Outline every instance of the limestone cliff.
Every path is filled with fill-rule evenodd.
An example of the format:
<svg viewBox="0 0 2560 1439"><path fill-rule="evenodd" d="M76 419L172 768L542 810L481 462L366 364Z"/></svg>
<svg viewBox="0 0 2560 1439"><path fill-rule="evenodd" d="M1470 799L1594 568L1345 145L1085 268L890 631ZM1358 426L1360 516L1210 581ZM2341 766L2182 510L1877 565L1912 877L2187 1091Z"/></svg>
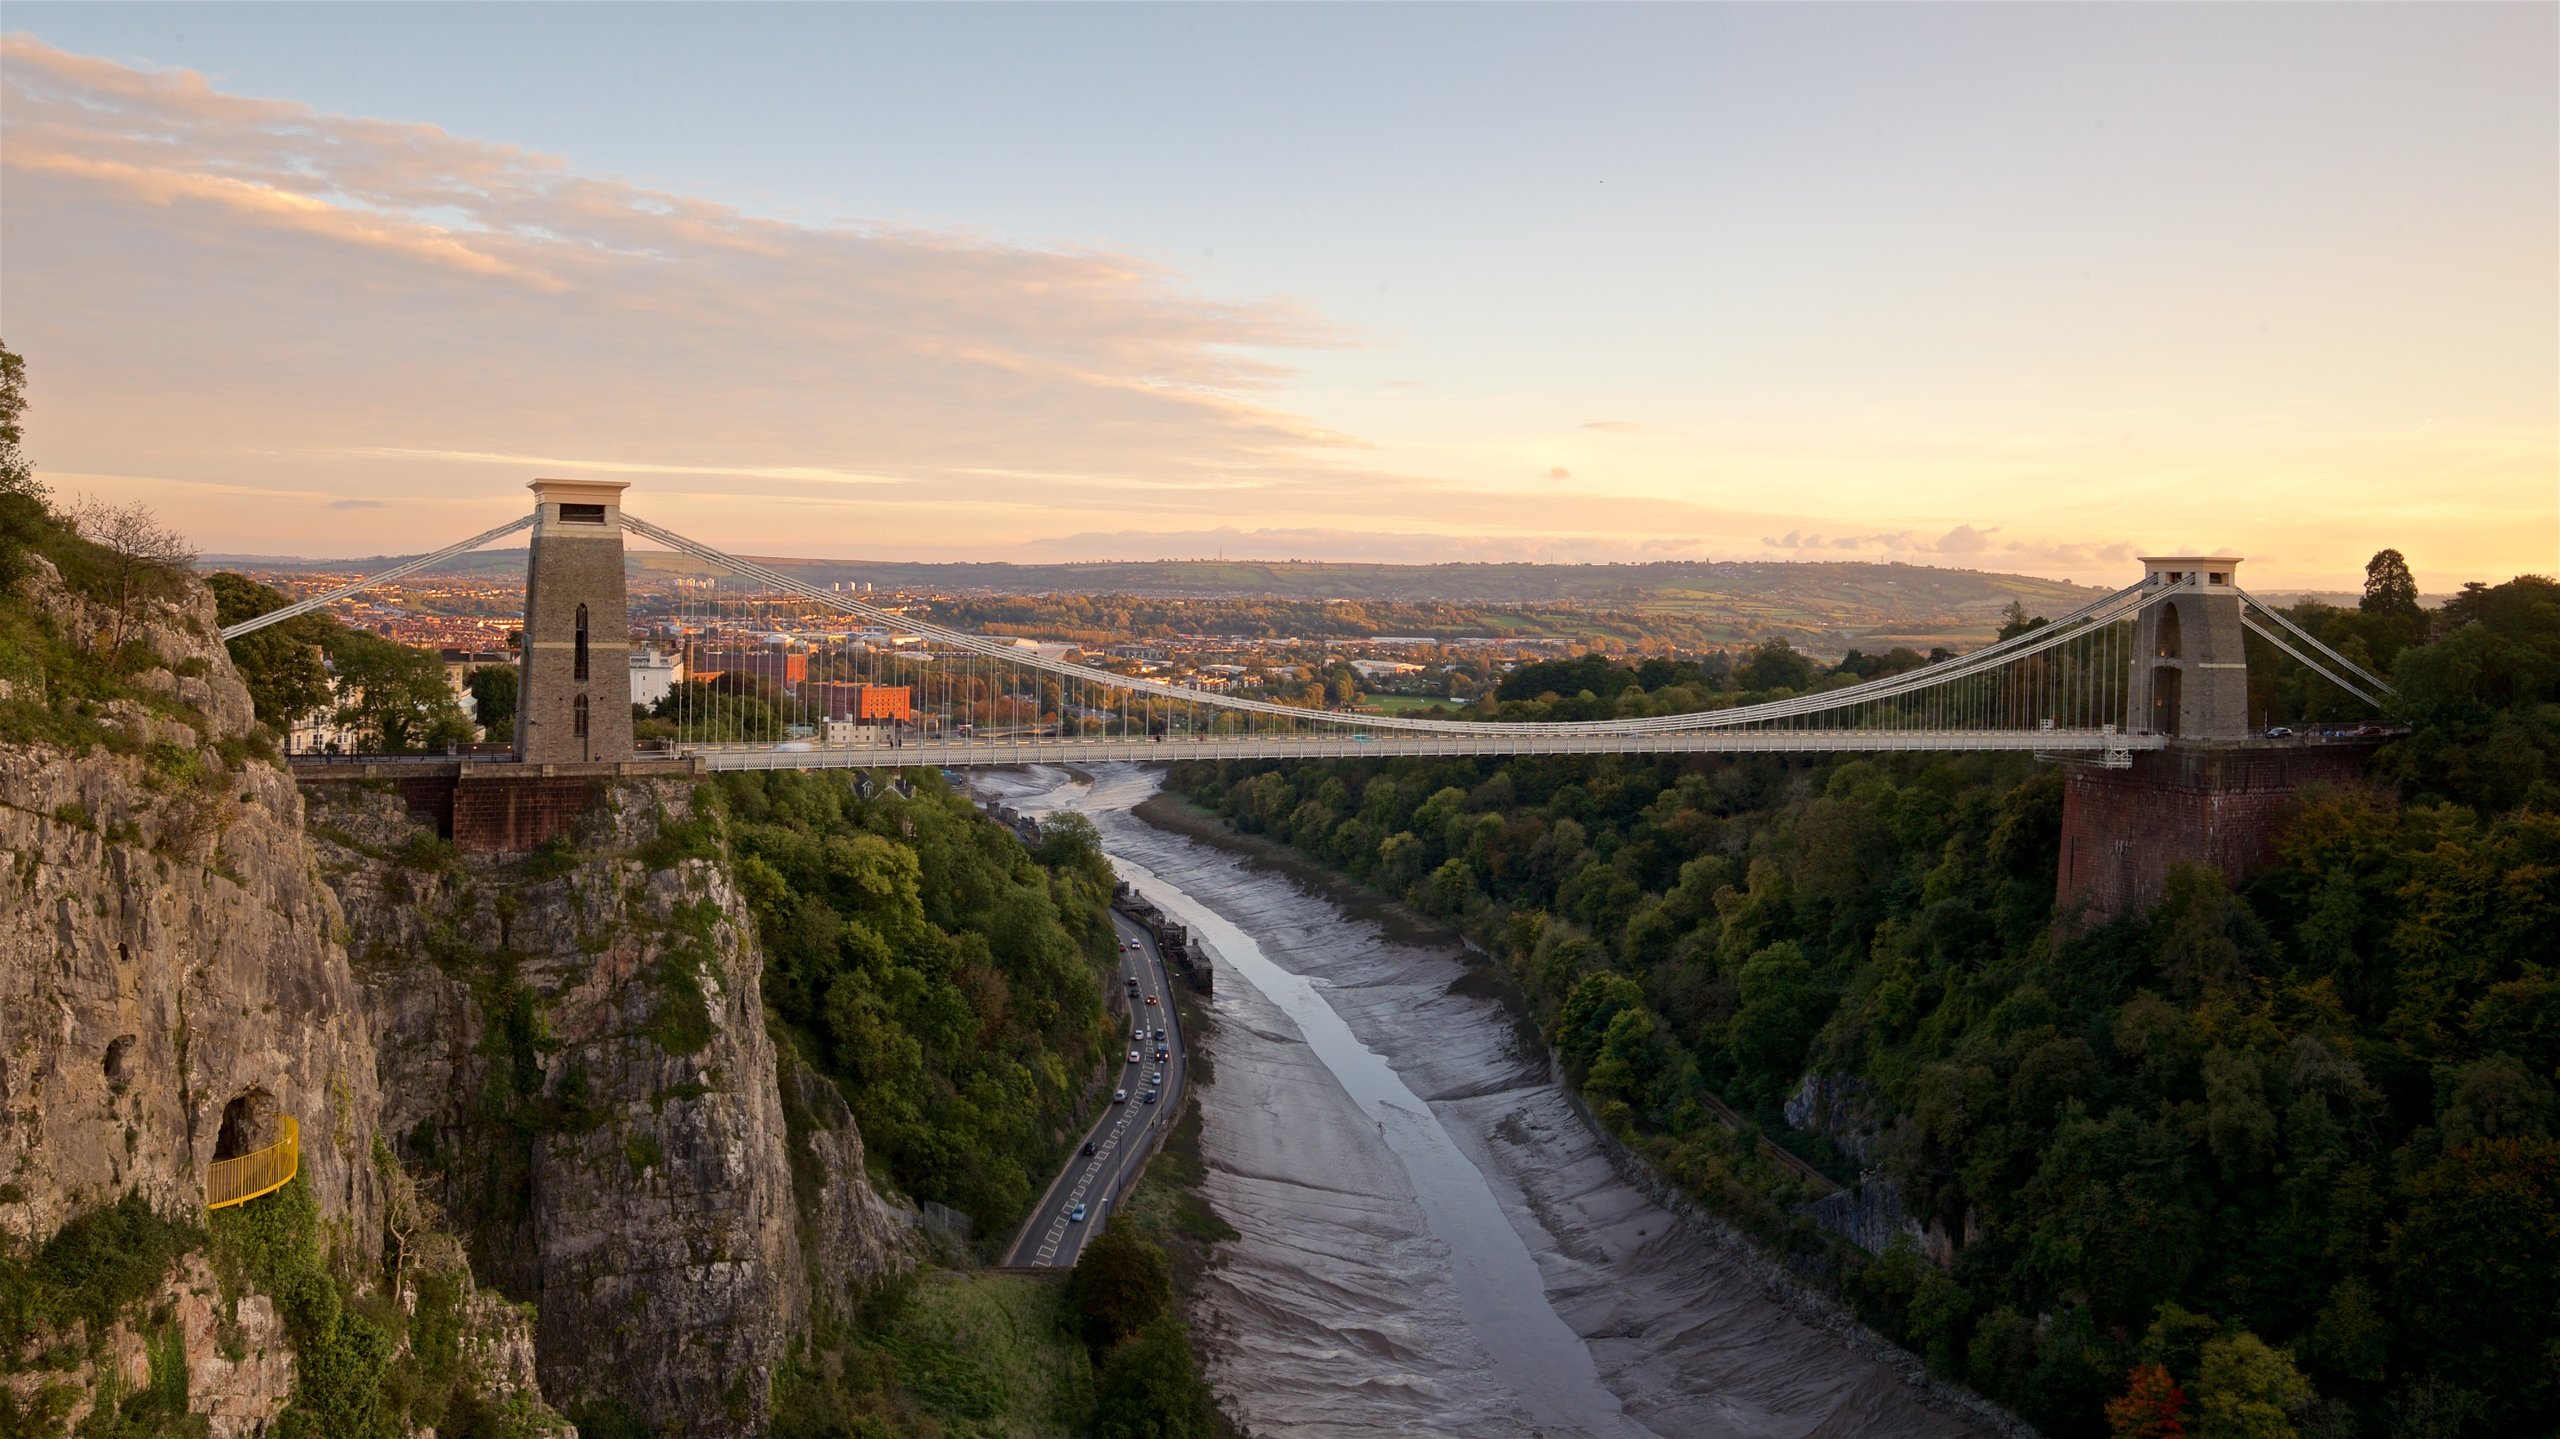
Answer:
<svg viewBox="0 0 2560 1439"><path fill-rule="evenodd" d="M25 1239L49 1234L73 1213L134 1187L163 1212L202 1211L205 1173L220 1145L265 1145L280 1115L300 1121L303 1166L326 1210L348 1222L359 1242L378 1233L379 1201L370 1157L378 1099L370 1037L337 936L338 909L301 838L302 803L291 776L244 747L253 725L249 699L215 637L209 593L147 614L140 635L164 663L135 677L138 688L168 697L161 706L119 699L98 720L117 748L0 743L0 843L12 859L8 902L0 907L0 1160L10 1184L0 1226ZM42 576L27 588L66 634L96 634L110 619Z"/></svg>
<svg viewBox="0 0 2560 1439"><path fill-rule="evenodd" d="M371 1032L341 940L345 921L302 835L303 797L256 735L251 702L218 638L211 595L194 584L124 615L75 593L40 559L33 574L0 596L0 888L0 1297L0 1417L12 1433L68 1433L101 1406L118 1406L123 1434L194 1417L217 1439L266 1433L296 1394L297 1348L276 1303L237 1270L216 1280L205 1203L212 1162L275 1142L287 1117L300 1125L295 1191L309 1258L362 1292L415 1302L381 1274L386 1202L398 1175L378 1161L379 1083ZM534 1388L505 1361L522 1316L471 1296L466 1274L447 1277L460 1402L505 1401L525 1434L558 1427ZM66 1234L104 1215L153 1241L146 1255L112 1238L65 1250ZM411 1357L405 1332L387 1362Z"/></svg>
<svg viewBox="0 0 2560 1439"><path fill-rule="evenodd" d="M813 1289L837 1291L905 1260L912 1226L869 1186L859 1136L832 1085L777 1055L761 998L761 958L746 908L717 855L716 820L696 813L688 783L636 780L601 786L594 809L574 838L528 856L461 856L441 847L393 794L354 786L315 787L313 831L328 876L352 918L363 999L379 1039L385 1127L402 1157L465 1227L482 1277L538 1308L537 1361L546 1391L576 1414L644 1416L659 1433L697 1435L761 1432L773 1366L806 1317Z"/></svg>

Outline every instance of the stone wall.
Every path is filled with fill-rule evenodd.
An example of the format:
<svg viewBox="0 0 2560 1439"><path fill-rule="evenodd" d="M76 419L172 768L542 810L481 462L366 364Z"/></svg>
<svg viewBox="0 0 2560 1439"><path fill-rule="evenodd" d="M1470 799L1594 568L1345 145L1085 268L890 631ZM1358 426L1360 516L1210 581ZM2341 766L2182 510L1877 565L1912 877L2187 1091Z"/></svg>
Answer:
<svg viewBox="0 0 2560 1439"><path fill-rule="evenodd" d="M2111 770L2079 764L2066 767L2056 902L2067 923L2086 924L2147 907L2161 897L2170 865L2181 862L2203 863L2237 884L2266 863L2286 810L2304 785L2357 783L2372 746L2358 743L2269 742L2234 744L2174 743L2164 750L2135 752L2131 769Z"/></svg>

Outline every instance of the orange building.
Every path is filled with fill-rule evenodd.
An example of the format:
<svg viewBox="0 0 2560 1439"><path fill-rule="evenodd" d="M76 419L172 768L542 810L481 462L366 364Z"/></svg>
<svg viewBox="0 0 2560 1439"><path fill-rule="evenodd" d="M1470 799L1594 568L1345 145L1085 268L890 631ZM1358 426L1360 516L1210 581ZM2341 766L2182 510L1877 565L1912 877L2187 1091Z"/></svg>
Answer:
<svg viewBox="0 0 2560 1439"><path fill-rule="evenodd" d="M826 718L864 722L913 722L912 687L837 681L820 681L807 686L807 697Z"/></svg>

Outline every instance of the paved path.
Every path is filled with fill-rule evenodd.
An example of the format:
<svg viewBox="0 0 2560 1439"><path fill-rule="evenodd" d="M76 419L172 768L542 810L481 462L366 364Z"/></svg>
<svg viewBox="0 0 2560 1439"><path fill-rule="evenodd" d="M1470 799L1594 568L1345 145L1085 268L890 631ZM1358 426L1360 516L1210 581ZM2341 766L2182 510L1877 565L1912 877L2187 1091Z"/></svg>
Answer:
<svg viewBox="0 0 2560 1439"><path fill-rule="evenodd" d="M1122 947L1114 984L1145 1031L1143 1041L1124 1030L1121 1047L1113 1053L1113 1087L1127 1089L1127 1101L1108 1105L1088 1135L1094 1154L1073 1153L999 1263L1009 1267L1072 1267L1082 1248L1134 1183L1161 1130L1170 1125L1181 1104L1186 1055L1172 1003L1172 981L1149 931L1116 909L1111 916ZM1165 1078L1157 1104L1142 1103L1148 1076L1160 1071ZM1170 1056L1160 1064L1153 1058L1159 1027ZM1086 1217L1078 1222L1069 1216L1079 1202L1087 1207ZM1142 1062L1128 1065L1125 1054L1135 1047ZM1136 976L1138 993L1129 995L1127 977Z"/></svg>

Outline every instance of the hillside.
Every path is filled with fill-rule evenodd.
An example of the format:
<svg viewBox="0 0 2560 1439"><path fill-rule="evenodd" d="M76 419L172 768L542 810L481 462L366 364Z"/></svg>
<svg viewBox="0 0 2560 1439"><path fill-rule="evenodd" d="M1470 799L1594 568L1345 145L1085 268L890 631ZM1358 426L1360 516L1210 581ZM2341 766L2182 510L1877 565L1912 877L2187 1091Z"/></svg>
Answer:
<svg viewBox="0 0 2560 1439"><path fill-rule="evenodd" d="M1523 625L1517 618L1487 619L1482 611L1525 606L1549 613L1607 611L1619 633L1654 629L1715 644L1785 634L1831 650L1843 645L1971 643L1988 637L2013 600L2036 613L2056 614L2101 593L2095 589L2034 576L1863 562L1668 562L1640 565L1447 564L1407 565L1233 561L1185 561L1036 565L993 563L939 564L766 558L761 561L818 585L870 583L881 590L950 595L1103 595L1185 602L1279 601L1461 606L1477 613L1463 620L1464 633L1582 633L1592 626L1579 620ZM277 575L298 572L361 573L387 567L401 558L380 556L326 561L241 556L205 556L201 565ZM635 581L707 573L698 563L662 551L634 551L626 561ZM431 573L498 576L522 573L524 550L479 552Z"/></svg>

